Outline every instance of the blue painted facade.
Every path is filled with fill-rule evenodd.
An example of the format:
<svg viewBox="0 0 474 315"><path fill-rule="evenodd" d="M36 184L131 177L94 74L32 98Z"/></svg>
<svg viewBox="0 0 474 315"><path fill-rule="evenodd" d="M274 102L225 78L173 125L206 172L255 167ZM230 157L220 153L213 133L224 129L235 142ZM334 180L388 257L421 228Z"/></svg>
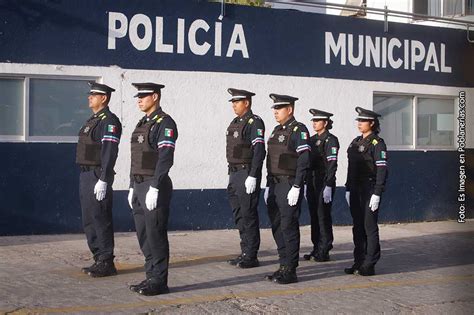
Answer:
<svg viewBox="0 0 474 315"><path fill-rule="evenodd" d="M2 170L0 181L0 213L2 214L0 224L0 235L45 234L82 232L78 190L78 169L74 163L75 151L75 144L0 143L0 151L9 153L0 155L0 163ZM383 196L379 222L408 222L430 220L456 219L457 215L458 156L457 152L441 151L416 151L412 152L390 151L390 173L386 191ZM188 230L233 228L232 216L224 188L213 190L176 190L173 196L170 219L170 230ZM114 225L116 231L134 231L133 221L127 201L128 191L115 191L114 196ZM344 196L345 188L338 186L333 209L333 224L342 225L351 224L351 218ZM262 227L270 227L265 205L262 201L259 208ZM470 179L474 173L473 161L474 150L470 148L468 152ZM309 224L309 216L305 202L301 217L301 224ZM467 204L473 206L474 197L472 189Z"/></svg>

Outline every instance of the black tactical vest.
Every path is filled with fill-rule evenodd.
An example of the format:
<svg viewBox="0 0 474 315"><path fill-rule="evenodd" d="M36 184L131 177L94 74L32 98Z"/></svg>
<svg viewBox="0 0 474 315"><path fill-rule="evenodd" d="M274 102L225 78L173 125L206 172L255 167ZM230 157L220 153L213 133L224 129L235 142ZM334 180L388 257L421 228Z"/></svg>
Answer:
<svg viewBox="0 0 474 315"><path fill-rule="evenodd" d="M268 141L267 170L270 176L296 176L296 172L298 155L294 150L290 150L289 146L290 142L290 138L293 132L293 129L299 124L295 122L286 127L288 128L278 130L273 132Z"/></svg>
<svg viewBox="0 0 474 315"><path fill-rule="evenodd" d="M249 120L254 117L251 116L246 119L242 119L241 122L239 118L235 123L233 120L227 129L226 138L226 154L227 160L230 165L239 164L251 164L253 155L252 156L251 144L249 140L243 138L243 131Z"/></svg>
<svg viewBox="0 0 474 315"><path fill-rule="evenodd" d="M101 166L101 141L97 142L92 139L92 135L94 130L102 119L103 115L96 117L89 120L86 123L80 130L78 135L79 137L76 153L76 163L80 165L95 166Z"/></svg>
<svg viewBox="0 0 474 315"><path fill-rule="evenodd" d="M159 159L159 155L157 149L152 147L149 142L149 135L153 128L158 128L162 119L169 116L163 112L158 117L158 115L149 121L139 122L132 134L131 141L131 171L132 175L138 175L153 176L155 171L156 165Z"/></svg>
<svg viewBox="0 0 474 315"><path fill-rule="evenodd" d="M353 180L360 181L368 179L375 179L376 175L376 171L375 162L369 150L370 146L373 146L372 142L374 139L377 140L377 137L369 136L364 139L361 136L353 140L348 149L348 158L350 162L353 166L354 173L352 175L354 176Z"/></svg>

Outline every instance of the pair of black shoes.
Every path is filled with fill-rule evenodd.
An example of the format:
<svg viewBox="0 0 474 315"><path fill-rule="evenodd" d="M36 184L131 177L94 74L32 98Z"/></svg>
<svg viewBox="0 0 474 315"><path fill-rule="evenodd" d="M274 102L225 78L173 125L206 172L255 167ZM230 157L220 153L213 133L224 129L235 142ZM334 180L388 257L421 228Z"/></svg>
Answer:
<svg viewBox="0 0 474 315"><path fill-rule="evenodd" d="M304 255L303 258L305 260L309 261L309 260L317 262L325 262L330 261L330 257L328 253L324 253L316 252L313 251L313 252Z"/></svg>
<svg viewBox="0 0 474 315"><path fill-rule="evenodd" d="M129 289L133 292L146 296L153 296L157 295L166 294L170 292L168 286L164 284L151 281L150 279L146 279L144 280L138 284L132 285L129 286Z"/></svg>
<svg viewBox="0 0 474 315"><path fill-rule="evenodd" d="M239 268L246 269L250 268L259 267L259 262L257 258L249 258L244 254L232 259L228 260L227 263L228 263Z"/></svg>
<svg viewBox="0 0 474 315"><path fill-rule="evenodd" d="M272 274L264 276L265 280L274 282L280 284L287 284L299 282L298 281L296 273L296 268L291 268L280 264L280 268Z"/></svg>
<svg viewBox="0 0 474 315"><path fill-rule="evenodd" d="M82 268L81 271L86 274L94 278L112 276L117 275L117 271L115 266L113 260L107 260L105 261L97 261L92 265L91 266Z"/></svg>
<svg viewBox="0 0 474 315"><path fill-rule="evenodd" d="M349 268L345 268L344 271L347 274L351 274L363 276L371 276L375 275L375 271L374 266L362 266L354 264L353 266Z"/></svg>

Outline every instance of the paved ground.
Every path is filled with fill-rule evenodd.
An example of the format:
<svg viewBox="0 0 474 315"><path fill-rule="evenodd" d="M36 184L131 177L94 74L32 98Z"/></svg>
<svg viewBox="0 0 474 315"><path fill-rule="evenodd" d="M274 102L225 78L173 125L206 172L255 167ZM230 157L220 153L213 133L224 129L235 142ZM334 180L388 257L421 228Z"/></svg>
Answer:
<svg viewBox="0 0 474 315"><path fill-rule="evenodd" d="M343 268L352 264L352 239L350 227L335 227L335 245L331 255L332 261L327 263L301 262L298 272L300 283L284 286L263 281L264 274L273 272L277 267L275 247L270 230L262 230L261 267L248 270L241 270L226 264L225 260L238 253L237 230L182 232L170 232L171 252L170 286L172 294L155 297L143 297L129 291L127 285L143 280L142 258L135 235L131 233L116 233L116 249L118 276L101 279L92 279L80 272L80 268L91 263L83 235L0 237L0 313L90 313L236 314L257 314L276 313L280 314L351 313L426 314L472 314L474 307L474 220L464 224L445 222L381 225L382 258L377 267L377 275L373 277L361 277L343 274ZM302 226L302 255L310 249L310 229Z"/></svg>

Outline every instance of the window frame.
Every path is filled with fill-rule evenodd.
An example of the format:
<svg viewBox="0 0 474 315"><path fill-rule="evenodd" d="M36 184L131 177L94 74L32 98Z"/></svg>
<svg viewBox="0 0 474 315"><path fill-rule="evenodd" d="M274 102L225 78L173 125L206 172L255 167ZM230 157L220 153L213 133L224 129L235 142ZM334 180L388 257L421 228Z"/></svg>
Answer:
<svg viewBox="0 0 474 315"><path fill-rule="evenodd" d="M22 102L23 110L23 135L18 136L0 135L0 143L5 142L36 143L76 143L78 140L78 136L30 136L29 131L29 123L30 115L29 111L30 107L30 79L36 79L67 80L92 81L102 83L102 77L92 76L68 75L49 75L27 74L5 74L0 74L0 79L23 79L23 98Z"/></svg>
<svg viewBox="0 0 474 315"><path fill-rule="evenodd" d="M462 17L471 15L473 14L467 14L467 0L463 0L461 4L462 4L461 12L460 14L448 15L445 14L444 5L445 0L440 0L440 7L439 9L440 13L439 17L448 17L446 18L452 17L450 18L458 17ZM416 13L421 14L428 15L429 7L430 5L428 0L427 7L427 11L425 12L419 13L421 12L415 12L415 1L417 0L413 0L411 6L412 13ZM424 20L425 19L418 17L413 17L411 22L415 22Z"/></svg>
<svg viewBox="0 0 474 315"><path fill-rule="evenodd" d="M423 94L419 93L391 92L377 91L373 91L372 100L372 105L374 109L373 99L377 96L408 96L412 97L412 113L413 117L412 122L412 145L393 145L387 144L388 150L399 151L457 151L456 142L458 134L457 124L458 108L456 105L458 102L458 95ZM428 98L435 99L452 100L453 110L453 142L452 146L427 145L417 145L417 138L418 134L417 130L418 98ZM381 119L381 127L383 130L383 119Z"/></svg>

